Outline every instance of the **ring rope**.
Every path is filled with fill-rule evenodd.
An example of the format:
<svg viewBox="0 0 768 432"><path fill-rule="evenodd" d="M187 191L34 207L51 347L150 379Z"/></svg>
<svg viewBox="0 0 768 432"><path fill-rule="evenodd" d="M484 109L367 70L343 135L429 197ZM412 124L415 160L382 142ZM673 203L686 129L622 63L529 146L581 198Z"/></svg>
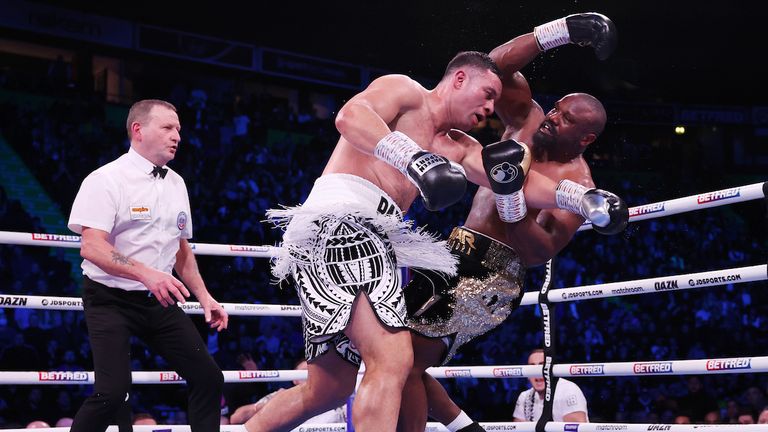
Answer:
<svg viewBox="0 0 768 432"><path fill-rule="evenodd" d="M768 265L751 266L671 276L666 276L620 282L580 286L581 287L563 288L550 290L548 297L550 302L562 302L650 293L688 289L694 289L733 283L741 283L768 280ZM538 304L538 292L529 291L524 294L520 305L531 305Z"/></svg>
<svg viewBox="0 0 768 432"><path fill-rule="evenodd" d="M80 248L81 244L81 237L77 235L59 234L0 231L0 244L35 246L69 248ZM200 243L189 243L195 255L230 256L236 256L260 258L271 258L277 247L271 246L236 245Z"/></svg>
<svg viewBox="0 0 768 432"><path fill-rule="evenodd" d="M763 182L705 193L633 207L629 208L630 222L661 217L691 211L765 198L768 187L768 182ZM75 235L0 231L0 244L76 248L80 248L80 236ZM235 256L240 256L260 258L271 258L278 247L273 246L233 245L198 243L189 243L196 255ZM587 221L580 227L579 231L590 229L592 224Z"/></svg>
<svg viewBox="0 0 768 432"><path fill-rule="evenodd" d="M82 298L76 297L34 296L5 294L0 293L0 308L16 308L83 311ZM219 303L229 315L248 316L278 316L301 317L301 306L295 305L284 305L237 303ZM186 313L200 315L204 312L199 302L176 303Z"/></svg>
<svg viewBox="0 0 768 432"><path fill-rule="evenodd" d="M755 373L768 372L768 356L688 360L588 363L560 363L553 365L553 375L559 377L600 376L696 375L735 373ZM538 365L497 365L487 366L430 367L426 372L436 378L525 378L542 376L542 367ZM0 384L5 385L58 384L91 384L95 381L93 371L0 371ZM307 379L307 372L294 370L234 370L223 371L225 383L252 382L277 382ZM185 382L175 371L132 371L132 380L133 384L173 384ZM366 371L362 367L357 373L361 375Z"/></svg>
<svg viewBox="0 0 768 432"><path fill-rule="evenodd" d="M551 302L563 302L641 294L716 286L728 283L743 283L768 280L768 265L751 266L671 276L659 277L551 290L548 295ZM23 308L57 310L82 310L82 299L77 297L34 296L4 294L0 293L0 307L11 308ZM284 316L297 317L301 316L301 307L297 305L284 305L229 303L221 303L222 307L231 315L252 316ZM177 305L188 314L202 314L203 310L198 302L188 302ZM522 296L521 305L538 305L538 292L529 291Z"/></svg>

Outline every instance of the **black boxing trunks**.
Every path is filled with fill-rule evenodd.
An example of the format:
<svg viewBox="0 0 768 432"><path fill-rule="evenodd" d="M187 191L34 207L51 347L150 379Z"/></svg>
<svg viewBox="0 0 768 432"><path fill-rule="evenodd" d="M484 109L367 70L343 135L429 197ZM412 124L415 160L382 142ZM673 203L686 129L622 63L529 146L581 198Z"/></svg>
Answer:
<svg viewBox="0 0 768 432"><path fill-rule="evenodd" d="M301 303L306 355L309 362L329 349L328 344L345 344L336 337L347 327L354 299L361 293L367 296L379 320L388 327L405 327L406 309L402 293L401 275L397 265L430 269L455 275L456 258L445 248L445 243L420 230L411 230L411 221L403 221L401 211L390 197L376 186L362 178L345 174L331 174L319 178L303 206L267 211L268 220L280 227L286 227L281 247L272 262L272 271L279 281L292 274Z"/></svg>
<svg viewBox="0 0 768 432"><path fill-rule="evenodd" d="M498 326L518 307L524 294L522 288L525 270L519 257L513 249L487 236L463 227L456 227L448 238L448 246L453 254L459 257L458 276L450 277L429 271L415 271L414 276L404 290L408 314L407 325L414 331L427 337L444 339L448 349L442 364L448 363L460 346Z"/></svg>

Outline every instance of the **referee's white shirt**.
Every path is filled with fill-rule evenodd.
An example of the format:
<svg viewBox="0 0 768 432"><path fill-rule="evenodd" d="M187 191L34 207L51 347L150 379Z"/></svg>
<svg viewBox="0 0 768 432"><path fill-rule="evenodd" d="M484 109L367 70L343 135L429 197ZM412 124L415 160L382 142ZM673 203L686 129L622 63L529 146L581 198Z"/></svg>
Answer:
<svg viewBox="0 0 768 432"><path fill-rule="evenodd" d="M119 253L163 272L170 273L175 263L181 239L192 238L192 225L190 207L186 186L181 176L169 169L164 179L151 175L154 165L131 148L126 154L92 172L83 182L73 204L68 224L69 229L81 235L83 226L109 232L108 240ZM95 281L107 286L131 291L147 289L142 283L108 274L91 262L84 259L82 264L83 274Z"/></svg>
<svg viewBox="0 0 768 432"><path fill-rule="evenodd" d="M553 404L553 421L559 422L563 421L563 417L568 414L579 411L588 412L586 399L580 388L573 382L560 377L556 386ZM538 421L542 413L545 399L537 394L533 388L530 388L519 395L514 411L513 417L529 421Z"/></svg>

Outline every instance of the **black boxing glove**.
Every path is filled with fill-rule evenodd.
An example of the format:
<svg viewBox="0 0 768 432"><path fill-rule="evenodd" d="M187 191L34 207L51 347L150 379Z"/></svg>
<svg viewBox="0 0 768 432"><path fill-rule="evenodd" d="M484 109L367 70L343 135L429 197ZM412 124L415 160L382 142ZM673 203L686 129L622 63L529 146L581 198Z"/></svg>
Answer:
<svg viewBox="0 0 768 432"><path fill-rule="evenodd" d="M626 203L618 196L610 192L601 189L589 188L569 180L561 180L556 189L556 199L558 208L564 209L580 215L591 222L594 230L601 234L610 235L617 234L623 231L628 224L629 215Z"/></svg>
<svg viewBox="0 0 768 432"><path fill-rule="evenodd" d="M543 51L567 44L572 43L582 46L592 46L598 59L603 60L607 59L614 50L618 40L617 31L612 21L604 15L597 13L583 13L571 15L552 21L534 28L534 35L539 47Z"/></svg>
<svg viewBox="0 0 768 432"><path fill-rule="evenodd" d="M531 156L528 147L524 144L511 139L486 145L481 152L484 167L492 190L495 194L497 210L501 220L510 223L516 222L524 218L527 213L527 209L523 192L523 184L530 165Z"/></svg>
<svg viewBox="0 0 768 432"><path fill-rule="evenodd" d="M401 171L418 189L427 209L431 211L441 210L459 201L466 191L467 184L466 173L460 165L452 162L442 156L425 151L406 135L398 130L388 134L380 140L374 151L374 156L386 162Z"/></svg>

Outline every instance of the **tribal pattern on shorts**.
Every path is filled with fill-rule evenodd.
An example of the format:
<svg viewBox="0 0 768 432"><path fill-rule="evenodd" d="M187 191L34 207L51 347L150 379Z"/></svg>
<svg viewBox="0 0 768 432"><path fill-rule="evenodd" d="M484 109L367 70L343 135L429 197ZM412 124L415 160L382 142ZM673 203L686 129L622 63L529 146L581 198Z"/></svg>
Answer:
<svg viewBox="0 0 768 432"><path fill-rule="evenodd" d="M311 254L309 265L298 266L294 274L297 290L302 303L304 331L308 361L327 350L310 345L325 342L346 328L354 301L360 291L366 295L380 321L389 327L405 327L406 308L402 293L400 274L397 268L394 252L386 236L378 232L366 219L351 215L324 215L316 222L319 226L319 235Z"/></svg>
<svg viewBox="0 0 768 432"><path fill-rule="evenodd" d="M344 360L354 366L359 368L362 362L362 359L359 351L346 335L342 332L332 337L332 339L321 343L314 343L305 338L305 356L308 360L308 362L328 352L332 345L338 355Z"/></svg>

